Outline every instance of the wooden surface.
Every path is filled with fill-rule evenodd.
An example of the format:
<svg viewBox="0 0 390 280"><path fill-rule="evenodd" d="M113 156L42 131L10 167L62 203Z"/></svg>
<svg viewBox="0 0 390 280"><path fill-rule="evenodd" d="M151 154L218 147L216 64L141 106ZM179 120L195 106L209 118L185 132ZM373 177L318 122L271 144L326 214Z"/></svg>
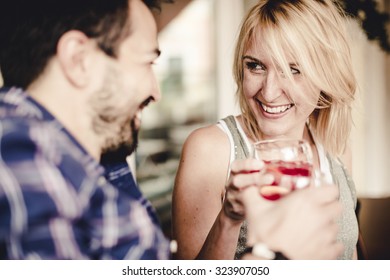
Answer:
<svg viewBox="0 0 390 280"><path fill-rule="evenodd" d="M153 14L155 18L157 24L158 32L159 32L164 29L165 25L166 27L180 12L193 0L175 0L174 3L162 3L161 12L154 12Z"/></svg>
<svg viewBox="0 0 390 280"><path fill-rule="evenodd" d="M360 207L359 214L359 220L360 230L363 238L364 246L366 250L366 259L379 260L381 259L390 260L390 197L386 198L359 198Z"/></svg>

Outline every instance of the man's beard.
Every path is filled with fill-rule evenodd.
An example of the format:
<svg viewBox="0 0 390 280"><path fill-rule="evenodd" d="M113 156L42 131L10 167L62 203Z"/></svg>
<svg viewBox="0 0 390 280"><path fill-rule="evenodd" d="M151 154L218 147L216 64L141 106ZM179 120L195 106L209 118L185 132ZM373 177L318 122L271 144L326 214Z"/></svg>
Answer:
<svg viewBox="0 0 390 280"><path fill-rule="evenodd" d="M106 74L102 88L93 94L90 101L92 117L92 128L97 137L101 137L103 141L101 148L101 162L113 163L126 162L126 157L135 151L138 143L138 130L135 123L135 116L130 117L127 110L118 106L120 102L119 96L125 93L118 81L118 74L115 67L110 64L108 64Z"/></svg>
<svg viewBox="0 0 390 280"><path fill-rule="evenodd" d="M126 157L133 153L136 149L138 145L138 129L136 129L134 119L130 122L131 132L131 138L119 143L115 146L109 146L105 148L102 152L100 163L104 165L109 164L113 164L117 163L126 162Z"/></svg>
<svg viewBox="0 0 390 280"><path fill-rule="evenodd" d="M136 149L138 146L138 134L139 130L137 129L136 128L134 119L132 119L130 124L131 130L131 136L128 140L121 143L120 144L115 150L120 149L124 149L126 150L128 155L132 154Z"/></svg>

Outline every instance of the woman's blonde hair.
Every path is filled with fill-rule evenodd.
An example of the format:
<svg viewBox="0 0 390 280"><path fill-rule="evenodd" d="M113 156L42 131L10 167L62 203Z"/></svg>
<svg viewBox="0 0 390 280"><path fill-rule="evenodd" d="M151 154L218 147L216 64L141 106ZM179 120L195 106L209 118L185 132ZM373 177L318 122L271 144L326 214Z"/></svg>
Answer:
<svg viewBox="0 0 390 280"><path fill-rule="evenodd" d="M265 51L271 57L274 64L279 66L282 70L292 80L287 58L294 59L302 74L309 82L313 89L313 95L321 91L317 106L309 118L310 124L316 137L330 154L337 156L343 154L352 125L351 106L356 88L356 80L353 72L349 45L345 26L346 18L341 8L330 0L260 0L249 12L245 18L241 28L235 51L233 70L234 77L237 84L237 92L245 126L252 138L257 139L262 136L254 115L243 92L243 57L250 46L256 42L256 36L261 36L261 42Z"/></svg>

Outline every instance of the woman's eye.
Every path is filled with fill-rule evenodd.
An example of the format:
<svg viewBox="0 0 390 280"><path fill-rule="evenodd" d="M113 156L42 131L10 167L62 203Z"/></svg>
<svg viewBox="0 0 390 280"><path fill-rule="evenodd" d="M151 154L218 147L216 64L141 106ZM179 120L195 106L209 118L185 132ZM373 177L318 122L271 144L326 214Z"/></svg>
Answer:
<svg viewBox="0 0 390 280"><path fill-rule="evenodd" d="M264 66L256 62L246 62L246 65L249 70L254 71L263 71L265 70Z"/></svg>
<svg viewBox="0 0 390 280"><path fill-rule="evenodd" d="M300 74L300 71L298 69L291 67L290 70L293 75Z"/></svg>

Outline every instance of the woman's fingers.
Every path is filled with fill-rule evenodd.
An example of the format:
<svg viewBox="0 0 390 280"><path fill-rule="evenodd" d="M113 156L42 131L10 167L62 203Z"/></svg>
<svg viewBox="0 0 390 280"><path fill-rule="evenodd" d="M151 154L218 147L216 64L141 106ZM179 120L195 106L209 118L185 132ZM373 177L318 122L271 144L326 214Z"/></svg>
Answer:
<svg viewBox="0 0 390 280"><path fill-rule="evenodd" d="M257 172L263 169L265 165L264 162L256 159L245 159L243 160L235 160L231 165L231 173L233 174L244 173Z"/></svg>

